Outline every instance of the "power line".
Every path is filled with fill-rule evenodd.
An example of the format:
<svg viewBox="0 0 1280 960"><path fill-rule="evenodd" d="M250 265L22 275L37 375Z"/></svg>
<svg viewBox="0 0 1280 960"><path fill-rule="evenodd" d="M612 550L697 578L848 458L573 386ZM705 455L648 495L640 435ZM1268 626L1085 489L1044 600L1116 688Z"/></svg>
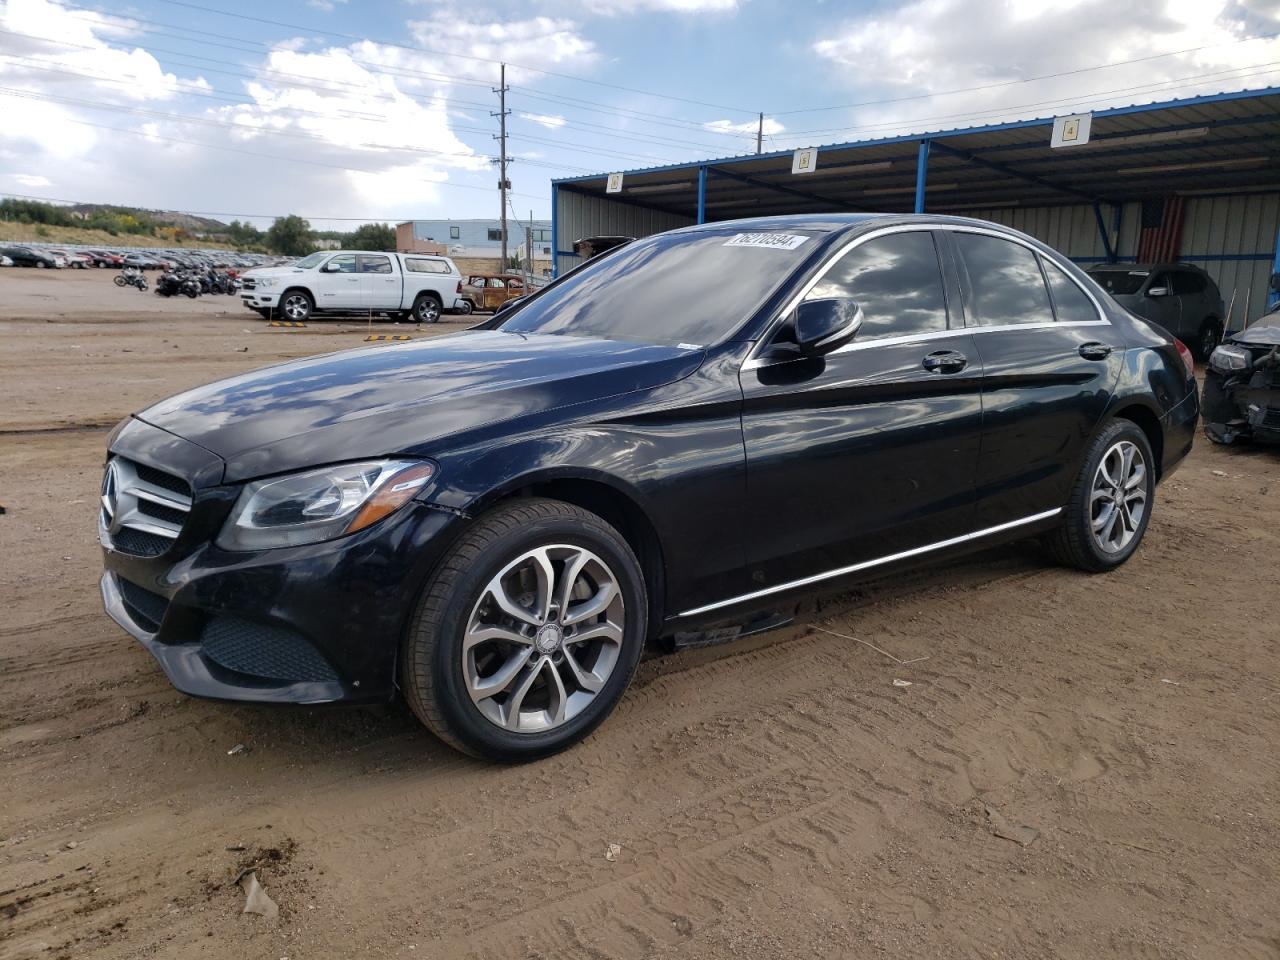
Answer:
<svg viewBox="0 0 1280 960"><path fill-rule="evenodd" d="M417 47L383 39L373 39L315 27L221 10L207 5L188 2L184 0L156 0L158 2L211 14L337 38L355 42L374 42L385 46L407 50L417 53L431 53L442 56L496 65L504 62L493 58L458 53L452 50L445 50L422 46ZM530 72L651 97L717 109L753 114L757 111L614 84L570 74L561 73L525 64L509 63L509 65Z"/></svg>
<svg viewBox="0 0 1280 960"><path fill-rule="evenodd" d="M773 117L892 104L949 95L974 92L1077 75L1084 73L1145 62L1243 43L1280 37L1280 32L1243 38L1218 44L1212 44L1125 60L1108 62L1103 64L1029 77L964 88L956 88L939 92L821 107L814 107L772 112Z"/></svg>
<svg viewBox="0 0 1280 960"><path fill-rule="evenodd" d="M158 140L183 144L277 161L329 168L347 172L358 172L378 176L385 175L385 171L370 170L342 164L334 164L297 157L268 154L215 144L111 126L66 116L63 121L128 135L143 137L149 140ZM475 185L419 177L414 179L437 187L475 190L488 192L489 188ZM519 193L512 194L548 203L549 197Z"/></svg>
<svg viewBox="0 0 1280 960"><path fill-rule="evenodd" d="M1273 69L1262 70L1258 73L1246 73L1242 72L1275 67L1280 61L1270 63L1250 65L1229 70L1170 79L1131 87L1119 88L1021 104L994 107L979 111L970 111L841 127L791 131L787 132L787 139L792 140L796 137L817 134L844 133L881 128L896 128L907 124L980 119L1038 107L1080 103L1121 94L1141 92L1156 92L1172 83L1173 89L1194 84L1205 79L1223 78L1235 74L1243 74L1237 80L1277 72Z"/></svg>
<svg viewBox="0 0 1280 960"><path fill-rule="evenodd" d="M553 141L534 137L525 137L532 141L556 146L573 147L586 152L629 160L671 162L669 158L605 150L579 143ZM286 80L283 85L315 90L322 93L341 94L348 93L353 87L322 87L311 84L299 84ZM50 38L24 34L16 34L16 32L0 29L0 33L9 33L57 44L88 50L96 49L84 45L71 43ZM437 98L401 92L400 96L412 101L422 103L430 107L437 107ZM386 118L350 111L338 111L354 118L386 123L391 122ZM251 80L260 79L248 74L205 67L197 68L208 72L229 74ZM89 74L79 74L62 70L70 75L106 82L123 82L118 79ZM318 79L280 71L264 70L260 73L291 78L296 77L309 80ZM451 129L482 134L488 136L491 131L454 124ZM393 103L397 102L394 96L377 91L371 91L369 95L374 99L384 100ZM468 104L485 108L490 105L469 101L461 101L456 99L441 101L446 104L450 102ZM229 102L241 103L247 106L261 106L258 104L246 103L246 98L230 98ZM182 118L195 122L217 122L187 116L182 114ZM576 169L591 172L583 168L576 168L569 164L561 164L559 168L566 169ZM302 111L298 108L290 108L281 112L292 112L315 113L311 111ZM216 63L223 61L197 57L193 59L209 60ZM190 94L194 96L210 96L206 94ZM720 149L705 144L708 149ZM37 69L50 69L43 67L37 67ZM364 146L380 146L367 144Z"/></svg>

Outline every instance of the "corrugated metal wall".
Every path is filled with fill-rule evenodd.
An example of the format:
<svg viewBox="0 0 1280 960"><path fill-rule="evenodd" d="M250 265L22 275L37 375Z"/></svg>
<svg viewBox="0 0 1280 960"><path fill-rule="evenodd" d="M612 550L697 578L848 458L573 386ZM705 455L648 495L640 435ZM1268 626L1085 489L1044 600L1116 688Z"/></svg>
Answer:
<svg viewBox="0 0 1280 960"><path fill-rule="evenodd" d="M1253 319L1265 308L1280 224L1280 193L1187 199L1182 242L1182 258L1204 268L1220 286L1225 305L1236 299L1229 326L1236 330L1243 324L1246 301ZM1031 208L981 208L963 211L963 215L996 222L1031 234L1085 266L1105 260L1105 251L1092 205ZM557 250L570 250L575 239L593 235L641 236L691 224L694 220L560 189L557 217ZM1118 241L1112 237L1119 258L1132 262L1136 255L1141 227L1141 204L1123 204ZM1103 205L1103 219L1109 232L1113 226L1114 208ZM562 257L561 273L579 262L575 257Z"/></svg>
<svg viewBox="0 0 1280 960"><path fill-rule="evenodd" d="M1188 199L1182 243L1182 257L1204 268L1216 281L1226 303L1230 304L1234 291L1235 301L1229 328L1242 328L1247 300L1250 321L1260 315L1265 307L1280 223L1280 194ZM1269 254L1266 258L1242 259L1252 254Z"/></svg>
<svg viewBox="0 0 1280 960"><path fill-rule="evenodd" d="M647 209L594 196L585 195L562 188L557 191L555 251L571 251L574 241L585 237L614 235L640 237L692 224L695 219ZM563 273L581 262L576 256L559 257L558 272Z"/></svg>
<svg viewBox="0 0 1280 960"><path fill-rule="evenodd" d="M1247 302L1251 320L1257 317L1266 305L1280 225L1280 193L1219 197L1187 198L1180 258L1203 268L1218 283L1225 305L1232 308L1229 329L1239 329L1243 324ZM1087 266L1106 257L1091 204L1051 208L993 208L964 211L964 215L993 221L1028 233ZM1136 256L1141 224L1141 204L1123 204L1117 256L1132 262ZM1103 205L1104 221L1109 231L1113 223L1113 208Z"/></svg>

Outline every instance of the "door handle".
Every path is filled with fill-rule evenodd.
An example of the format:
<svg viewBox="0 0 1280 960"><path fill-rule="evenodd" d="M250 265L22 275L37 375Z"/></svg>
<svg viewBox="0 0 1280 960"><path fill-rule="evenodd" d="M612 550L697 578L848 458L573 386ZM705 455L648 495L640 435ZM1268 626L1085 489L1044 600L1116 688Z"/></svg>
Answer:
<svg viewBox="0 0 1280 960"><path fill-rule="evenodd" d="M967 358L957 351L948 350L935 352L928 355L922 360L922 366L931 372L950 373L958 372L964 369L967 364Z"/></svg>
<svg viewBox="0 0 1280 960"><path fill-rule="evenodd" d="M1079 354L1085 359L1094 360L1104 360L1112 353L1113 349L1111 346L1096 341L1082 344L1078 349Z"/></svg>

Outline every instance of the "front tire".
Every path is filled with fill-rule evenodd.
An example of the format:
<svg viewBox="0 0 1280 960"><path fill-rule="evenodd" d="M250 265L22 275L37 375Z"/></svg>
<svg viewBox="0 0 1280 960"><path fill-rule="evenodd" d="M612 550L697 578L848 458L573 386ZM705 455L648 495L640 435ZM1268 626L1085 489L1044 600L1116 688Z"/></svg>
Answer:
<svg viewBox="0 0 1280 960"><path fill-rule="evenodd" d="M405 637L401 660L402 686L413 713L441 739L470 756L507 761L536 759L562 750L588 735L610 713L631 680L647 634L647 591L640 565L627 542L603 519L576 506L548 499L523 499L501 505L479 519L460 539L427 584Z"/></svg>
<svg viewBox="0 0 1280 960"><path fill-rule="evenodd" d="M1090 572L1104 572L1115 568L1130 558L1140 544L1149 523L1154 497L1155 463L1149 442L1141 429L1131 421L1119 419L1111 422L1099 432L1090 446L1066 507L1062 526L1045 537L1046 546L1061 564Z"/></svg>
<svg viewBox="0 0 1280 960"><path fill-rule="evenodd" d="M1197 337L1194 347L1194 352L1197 360L1207 362L1209 358L1221 341L1223 333L1222 324L1213 318L1207 318L1202 325Z"/></svg>
<svg viewBox="0 0 1280 960"><path fill-rule="evenodd" d="M305 291L297 290L287 291L281 299L279 307L279 312L283 319L294 322L304 322L309 319L314 308L314 304L310 297Z"/></svg>

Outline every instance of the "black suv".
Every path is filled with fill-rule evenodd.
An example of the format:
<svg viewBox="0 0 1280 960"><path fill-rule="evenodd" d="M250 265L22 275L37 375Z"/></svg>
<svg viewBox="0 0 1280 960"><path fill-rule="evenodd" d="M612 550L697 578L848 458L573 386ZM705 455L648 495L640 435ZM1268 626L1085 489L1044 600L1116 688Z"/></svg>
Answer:
<svg viewBox="0 0 1280 960"><path fill-rule="evenodd" d="M1207 360L1223 337L1224 303L1218 287L1205 271L1189 264L1154 264L1125 266L1108 265L1091 268L1090 275L1125 308L1163 328L1190 345L1198 359Z"/></svg>
<svg viewBox="0 0 1280 960"><path fill-rule="evenodd" d="M109 614L153 653L176 686L192 694L234 700L304 703L389 700L401 690L418 717L460 750L495 758L528 758L566 747L599 724L623 695L646 642L777 623L805 592L1011 539L1040 536L1060 561L1091 572L1112 569L1134 553L1150 520L1156 485L1190 450L1200 408L1188 350L1167 333L1123 311L1068 260L1027 236L979 221L926 216L825 215L714 223L647 237L606 253L475 328L456 334L305 359L242 375L160 402L123 422L110 437L99 530L106 557L101 589Z"/></svg>

